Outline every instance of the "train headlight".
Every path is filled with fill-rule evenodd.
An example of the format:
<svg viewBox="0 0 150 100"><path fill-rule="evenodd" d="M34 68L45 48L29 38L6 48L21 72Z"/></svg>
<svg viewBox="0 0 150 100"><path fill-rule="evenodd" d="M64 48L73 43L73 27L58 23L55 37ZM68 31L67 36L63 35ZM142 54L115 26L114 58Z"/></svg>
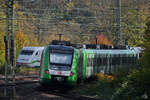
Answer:
<svg viewBox="0 0 150 100"><path fill-rule="evenodd" d="M46 70L45 73L48 74L49 74L49 70Z"/></svg>
<svg viewBox="0 0 150 100"><path fill-rule="evenodd" d="M74 73L72 72L71 71L70 76L73 76Z"/></svg>

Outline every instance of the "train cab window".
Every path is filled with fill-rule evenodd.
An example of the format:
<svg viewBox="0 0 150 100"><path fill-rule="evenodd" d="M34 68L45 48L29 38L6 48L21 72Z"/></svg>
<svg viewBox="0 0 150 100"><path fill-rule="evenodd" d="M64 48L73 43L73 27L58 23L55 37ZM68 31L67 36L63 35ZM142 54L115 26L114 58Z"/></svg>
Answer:
<svg viewBox="0 0 150 100"><path fill-rule="evenodd" d="M58 53L51 53L50 56L50 63L52 64L56 64L67 65L71 65L72 61L72 54L68 54Z"/></svg>
<svg viewBox="0 0 150 100"><path fill-rule="evenodd" d="M20 54L23 55L32 55L34 51L32 50L22 50Z"/></svg>

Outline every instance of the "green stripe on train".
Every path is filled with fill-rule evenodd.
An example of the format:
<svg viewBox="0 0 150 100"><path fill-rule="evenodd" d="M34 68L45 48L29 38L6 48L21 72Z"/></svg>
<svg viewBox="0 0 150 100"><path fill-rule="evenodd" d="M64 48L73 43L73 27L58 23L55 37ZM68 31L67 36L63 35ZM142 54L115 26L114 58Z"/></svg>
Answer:
<svg viewBox="0 0 150 100"><path fill-rule="evenodd" d="M31 64L33 64L38 62L38 60L35 60L30 63Z"/></svg>

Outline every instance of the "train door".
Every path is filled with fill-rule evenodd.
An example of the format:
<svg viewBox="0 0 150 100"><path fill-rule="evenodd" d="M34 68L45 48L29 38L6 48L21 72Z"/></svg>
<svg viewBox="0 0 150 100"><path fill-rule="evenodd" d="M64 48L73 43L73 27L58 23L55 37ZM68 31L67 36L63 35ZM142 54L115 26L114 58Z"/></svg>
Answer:
<svg viewBox="0 0 150 100"><path fill-rule="evenodd" d="M81 49L79 52L79 55L78 66L77 70L78 74L77 75L78 79L82 79L83 77L83 53Z"/></svg>

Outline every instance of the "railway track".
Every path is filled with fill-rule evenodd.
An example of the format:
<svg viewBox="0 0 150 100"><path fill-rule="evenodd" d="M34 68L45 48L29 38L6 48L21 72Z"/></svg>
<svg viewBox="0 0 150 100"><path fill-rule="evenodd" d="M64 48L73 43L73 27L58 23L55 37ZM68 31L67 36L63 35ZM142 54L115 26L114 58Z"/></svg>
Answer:
<svg viewBox="0 0 150 100"><path fill-rule="evenodd" d="M19 95L17 96L1 96L0 94L0 98L3 97L2 99L5 98L3 99L7 98L6 99L10 97L11 98L15 98L19 100L20 100L20 98L24 100L31 98L31 100L33 99L34 96L37 100L41 99L39 100L44 99L54 98L51 100L102 100L100 99L99 99L87 96L80 95L76 95L69 92L74 88L72 87L67 87L64 85L65 86L59 85L57 85L52 87L48 86L50 87L44 87L39 84L39 82L38 75L18 75L14 78L16 78L16 80L15 84L10 81L12 78L10 77L8 77L8 79L10 82L9 81L6 87L5 82L5 78L4 76L0 76L0 81L3 81L3 83L0 83L0 93L2 93L1 91L5 90L3 89L13 90L10 88L15 88L15 89ZM10 93L9 93L7 94L12 94ZM24 91L21 91L22 90Z"/></svg>
<svg viewBox="0 0 150 100"><path fill-rule="evenodd" d="M70 91L71 89L72 91L73 87L63 86L48 87L43 87L41 86L37 88L37 91L41 91L47 94L51 94L59 96L66 98L68 98L74 100L103 100L101 99L88 96L79 95L71 94Z"/></svg>
<svg viewBox="0 0 150 100"><path fill-rule="evenodd" d="M30 81L26 82L19 82L14 85L15 84L11 84L6 87L5 86L5 84L0 86L0 93L1 93L2 89L5 90L3 89L7 88L9 92L10 92L11 88L15 87L15 91L16 91L18 95L14 96L12 96L13 93L9 93L7 94L11 94L11 95L10 97L8 96L3 96L4 100L6 98L4 97L8 98L17 98L15 99L20 98L17 100L27 100L25 99L31 100L29 99L33 100L34 99L39 100L43 99L46 100L44 99L61 100L102 100L100 99L99 99L91 97L80 95L71 94L70 91L71 90L74 88L70 87L62 86L48 87L44 87L40 85L38 81ZM0 99L2 97L1 94L0 95Z"/></svg>

